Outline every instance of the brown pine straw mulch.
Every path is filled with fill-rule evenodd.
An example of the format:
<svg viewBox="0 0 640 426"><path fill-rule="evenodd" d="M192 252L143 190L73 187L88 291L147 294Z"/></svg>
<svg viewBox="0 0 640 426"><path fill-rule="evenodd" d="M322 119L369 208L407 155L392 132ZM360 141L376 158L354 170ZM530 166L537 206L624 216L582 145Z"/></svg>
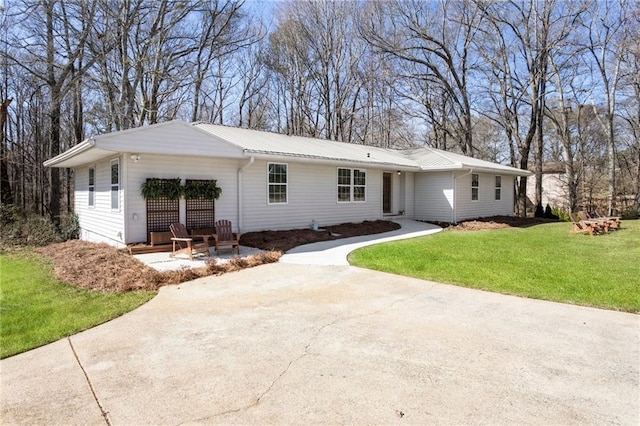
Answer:
<svg viewBox="0 0 640 426"><path fill-rule="evenodd" d="M297 246L317 242L326 241L365 235L371 235L401 229L400 225L394 222L385 220L377 220L373 221L366 221L359 223L346 223L330 226L323 227L317 231L309 229L298 229L279 231L272 231L252 232L243 234L241 240L242 245L259 248L265 250L273 250L285 252Z"/></svg>
<svg viewBox="0 0 640 426"><path fill-rule="evenodd" d="M401 228L398 224L388 221L378 220L359 223L349 223L328 227L318 231L307 229L256 232L243 235L241 244L266 250L251 256L233 258L226 262L217 263L213 257L205 267L172 271L158 271L146 265L127 253L106 244L100 244L77 240L72 240L40 248L36 251L51 260L56 275L60 280L83 289L107 292L122 292L142 290L156 290L162 286L180 283L211 275L218 275L264 264L277 262L283 252L298 245L347 237L379 233Z"/></svg>
<svg viewBox="0 0 640 426"><path fill-rule="evenodd" d="M147 266L132 256L109 245L73 240L40 248L35 250L52 261L56 275L63 281L84 289L107 292L123 292L141 290L156 290L162 286L180 283L211 275L217 275L269 263L277 262L282 253L298 245L363 235L370 235L399 229L400 225L390 221L378 220L359 223L348 223L327 227L317 231L306 229L297 229L286 231L268 231L248 233L242 236L241 244L268 251L244 258L235 258L223 263L216 263L214 258L201 268L161 272ZM462 222L454 226L444 223L436 223L450 230L459 230L463 231L525 226L548 222L544 219L522 218L503 216L498 216Z"/></svg>
<svg viewBox="0 0 640 426"><path fill-rule="evenodd" d="M213 257L205 267L172 271L158 271L146 265L132 256L106 244L100 244L77 240L71 240L63 243L53 244L35 250L52 261L55 274L60 280L83 289L105 292L122 292L144 290L156 290L165 285L177 284L203 277L213 275L218 275L268 263L277 262L282 253L273 251L263 252L243 258L233 258L223 263L216 263Z"/></svg>
<svg viewBox="0 0 640 426"><path fill-rule="evenodd" d="M455 225L444 223L432 222L446 230L455 231L471 231L497 229L515 227L526 227L544 223L557 222L557 220L542 218L526 217L504 216L494 216L490 217L473 219L462 221Z"/></svg>

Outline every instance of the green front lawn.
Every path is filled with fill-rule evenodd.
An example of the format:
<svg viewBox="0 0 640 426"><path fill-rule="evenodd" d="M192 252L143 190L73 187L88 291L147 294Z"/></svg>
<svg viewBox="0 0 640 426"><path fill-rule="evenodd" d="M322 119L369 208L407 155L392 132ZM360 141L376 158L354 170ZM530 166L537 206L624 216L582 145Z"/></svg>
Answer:
<svg viewBox="0 0 640 426"><path fill-rule="evenodd" d="M81 290L60 282L54 276L50 265L34 255L25 256L3 255L0 258L0 358L4 358L54 341L107 321L134 309L152 298L157 292L100 293Z"/></svg>
<svg viewBox="0 0 640 426"><path fill-rule="evenodd" d="M360 249L350 255L349 260L353 265L412 277L519 296L632 312L640 312L640 221L623 221L621 230L593 237L587 235L570 233L570 223L551 223L527 227L477 231L446 231L424 237L382 244Z"/></svg>

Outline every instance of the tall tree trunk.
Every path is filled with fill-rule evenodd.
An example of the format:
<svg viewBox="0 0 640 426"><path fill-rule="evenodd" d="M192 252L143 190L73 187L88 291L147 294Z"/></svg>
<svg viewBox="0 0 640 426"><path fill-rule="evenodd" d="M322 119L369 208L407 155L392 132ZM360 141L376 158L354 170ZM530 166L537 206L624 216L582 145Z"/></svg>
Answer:
<svg viewBox="0 0 640 426"><path fill-rule="evenodd" d="M638 214L640 214L640 141L636 141L636 190L635 209Z"/></svg>
<svg viewBox="0 0 640 426"><path fill-rule="evenodd" d="M50 92L50 98L49 117L50 121L49 138L50 143L48 154L52 157L57 156L60 152L60 129L61 107L61 91L56 79L55 70L55 50L54 39L55 41L53 18L54 1L50 1L45 5L46 15L46 36L47 44L46 48L47 62L47 82ZM49 214L52 220L56 225L59 224L60 208L60 169L55 167L50 169L50 189Z"/></svg>
<svg viewBox="0 0 640 426"><path fill-rule="evenodd" d="M61 116L60 93L58 88L55 85L52 89L52 97L50 109L50 157L56 157L60 152L60 124ZM61 209L60 202L60 191L61 187L60 174L60 168L52 167L50 171L51 176L50 187L49 214L54 224L59 225Z"/></svg>
<svg viewBox="0 0 640 426"><path fill-rule="evenodd" d="M2 205L14 204L14 199L8 172L7 152L4 129L8 113L8 105L12 102L12 98L3 99L0 105L0 189Z"/></svg>

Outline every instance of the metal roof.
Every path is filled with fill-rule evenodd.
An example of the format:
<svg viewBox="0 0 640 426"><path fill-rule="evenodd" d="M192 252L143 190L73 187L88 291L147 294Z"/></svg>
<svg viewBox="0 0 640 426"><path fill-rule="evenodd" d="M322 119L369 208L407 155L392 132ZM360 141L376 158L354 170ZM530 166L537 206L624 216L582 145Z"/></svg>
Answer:
<svg viewBox="0 0 640 426"><path fill-rule="evenodd" d="M417 147L403 151L407 157L415 161L422 171L439 171L460 169L464 169L480 171L500 172L506 174L523 176L532 174L517 168L470 157L450 152L428 147Z"/></svg>
<svg viewBox="0 0 640 426"><path fill-rule="evenodd" d="M387 165L397 167L417 168L417 164L399 151L369 146L296 136L292 136L269 132L202 123L194 123L194 126L241 148L249 154L263 154L271 156L288 156L301 158L351 162L376 165Z"/></svg>
<svg viewBox="0 0 640 426"><path fill-rule="evenodd" d="M351 163L373 167L391 167L399 170L414 171L474 170L524 176L532 173L523 170L428 147L417 147L405 150L388 149L370 146L282 134L204 123L188 123L178 120L95 136L90 138L55 157L46 161L43 165L51 167L77 167L122 152L151 153L165 155L196 155L200 156L238 158L253 156L269 159L297 158L303 161L320 161L328 163Z"/></svg>

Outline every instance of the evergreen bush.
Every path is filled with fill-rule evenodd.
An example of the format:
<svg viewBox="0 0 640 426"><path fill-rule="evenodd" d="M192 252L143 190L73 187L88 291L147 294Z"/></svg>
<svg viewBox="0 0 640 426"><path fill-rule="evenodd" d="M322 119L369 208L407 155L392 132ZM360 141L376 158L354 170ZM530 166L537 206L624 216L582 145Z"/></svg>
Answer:
<svg viewBox="0 0 640 426"><path fill-rule="evenodd" d="M541 202L539 202L536 207L534 215L536 218L540 218L544 217L544 210Z"/></svg>

